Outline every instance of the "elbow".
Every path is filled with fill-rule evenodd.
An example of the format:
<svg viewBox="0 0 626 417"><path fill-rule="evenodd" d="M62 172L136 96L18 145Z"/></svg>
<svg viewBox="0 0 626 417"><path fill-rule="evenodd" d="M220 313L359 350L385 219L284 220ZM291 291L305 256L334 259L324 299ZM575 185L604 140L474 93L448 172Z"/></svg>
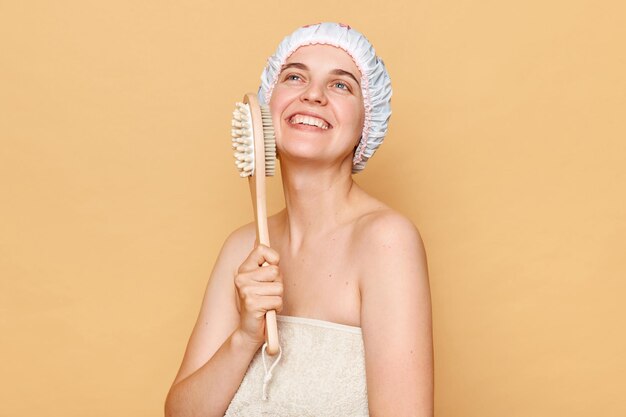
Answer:
<svg viewBox="0 0 626 417"><path fill-rule="evenodd" d="M179 385L181 384L179 383L171 387L166 398L164 406L164 417L195 417L200 415L213 416L215 415L211 413L207 413L207 411L202 411L201 405L194 401L192 397L188 391L188 387Z"/></svg>
<svg viewBox="0 0 626 417"><path fill-rule="evenodd" d="M181 409L177 391L175 387L176 386L172 386L169 391L166 398L164 406L164 417L183 417L184 415Z"/></svg>
<svg viewBox="0 0 626 417"><path fill-rule="evenodd" d="M164 417L176 417L176 414L174 409L172 405L172 392L171 389L166 398L164 406Z"/></svg>

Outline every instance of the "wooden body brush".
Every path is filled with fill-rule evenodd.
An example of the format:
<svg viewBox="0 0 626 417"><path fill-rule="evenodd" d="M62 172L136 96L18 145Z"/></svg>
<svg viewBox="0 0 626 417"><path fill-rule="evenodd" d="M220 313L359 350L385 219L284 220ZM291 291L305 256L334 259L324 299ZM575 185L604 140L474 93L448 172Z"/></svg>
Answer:
<svg viewBox="0 0 626 417"><path fill-rule="evenodd" d="M233 113L232 128L232 139L234 151L235 161L241 177L248 177L255 219L257 240L258 244L270 246L267 219L265 176L274 176L275 170L276 153L275 136L268 106L260 106L255 94L249 93L244 95L243 102L236 103L236 108ZM267 351L271 356L279 352L278 336L275 310L266 312L266 327ZM269 265L265 262L263 266Z"/></svg>

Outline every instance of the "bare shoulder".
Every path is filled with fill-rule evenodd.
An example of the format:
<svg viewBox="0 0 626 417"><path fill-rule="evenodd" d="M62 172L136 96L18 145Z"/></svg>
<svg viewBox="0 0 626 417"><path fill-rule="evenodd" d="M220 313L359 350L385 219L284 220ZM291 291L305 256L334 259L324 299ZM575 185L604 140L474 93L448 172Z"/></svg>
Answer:
<svg viewBox="0 0 626 417"><path fill-rule="evenodd" d="M356 229L355 240L358 256L358 276L362 310L366 308L372 309L381 308L386 302L396 303L401 299L426 300L429 296L429 284L427 260L425 248L420 232L410 219L398 212L386 206L382 205L377 209L362 216ZM388 298L384 301L383 293Z"/></svg>
<svg viewBox="0 0 626 417"><path fill-rule="evenodd" d="M256 223L252 222L241 226L231 232L225 240L223 244L222 249L219 256L221 261L225 262L227 264L235 271L250 253L254 247L256 237L255 224Z"/></svg>
<svg viewBox="0 0 626 417"><path fill-rule="evenodd" d="M402 298L420 299L424 300L429 297L428 268L425 248L420 232L410 219L389 207L384 206L379 209L371 212L361 218L356 231L356 244L358 256L359 276L359 287L362 297L362 307L378 308L388 302L395 302ZM387 300L383 301L383 293L387 296Z"/></svg>
<svg viewBox="0 0 626 417"><path fill-rule="evenodd" d="M360 218L356 230L356 238L361 256L367 263L369 268L374 263L387 261L389 256L394 258L405 255L419 256L425 263L425 248L420 232L413 222L406 216L386 206L382 205L379 209L370 212Z"/></svg>

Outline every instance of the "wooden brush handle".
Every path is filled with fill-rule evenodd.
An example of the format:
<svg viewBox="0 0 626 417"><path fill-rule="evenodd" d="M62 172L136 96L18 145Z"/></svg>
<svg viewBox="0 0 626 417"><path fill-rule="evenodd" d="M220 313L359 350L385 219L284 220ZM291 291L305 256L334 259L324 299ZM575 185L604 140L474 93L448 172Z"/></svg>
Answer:
<svg viewBox="0 0 626 417"><path fill-rule="evenodd" d="M279 347L277 326L276 317L276 310L270 310L266 312L266 336L268 347L267 345L266 351L271 355L276 355L279 351Z"/></svg>
<svg viewBox="0 0 626 417"><path fill-rule="evenodd" d="M254 160L255 166L253 174L249 177L249 182L254 211L256 225L257 239L258 243L270 247L268 224L267 226L266 192L265 181L266 177L265 158L265 146L261 110L255 95L250 92L244 96L243 102L249 104L251 112L251 116L254 140ZM271 355L276 355L279 351L279 347L276 314L275 310L271 310L266 313L266 337L268 345L266 351ZM266 261L262 266L268 265Z"/></svg>

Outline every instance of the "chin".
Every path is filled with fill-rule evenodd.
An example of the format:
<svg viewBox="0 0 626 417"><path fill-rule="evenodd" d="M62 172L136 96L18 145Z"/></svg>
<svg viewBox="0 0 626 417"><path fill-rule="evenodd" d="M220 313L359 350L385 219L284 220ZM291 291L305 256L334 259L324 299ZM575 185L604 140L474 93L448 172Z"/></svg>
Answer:
<svg viewBox="0 0 626 417"><path fill-rule="evenodd" d="M280 146L277 151L286 158L296 160L312 160L316 159L320 157L319 147L312 144L305 143L295 144L291 143L286 146Z"/></svg>

